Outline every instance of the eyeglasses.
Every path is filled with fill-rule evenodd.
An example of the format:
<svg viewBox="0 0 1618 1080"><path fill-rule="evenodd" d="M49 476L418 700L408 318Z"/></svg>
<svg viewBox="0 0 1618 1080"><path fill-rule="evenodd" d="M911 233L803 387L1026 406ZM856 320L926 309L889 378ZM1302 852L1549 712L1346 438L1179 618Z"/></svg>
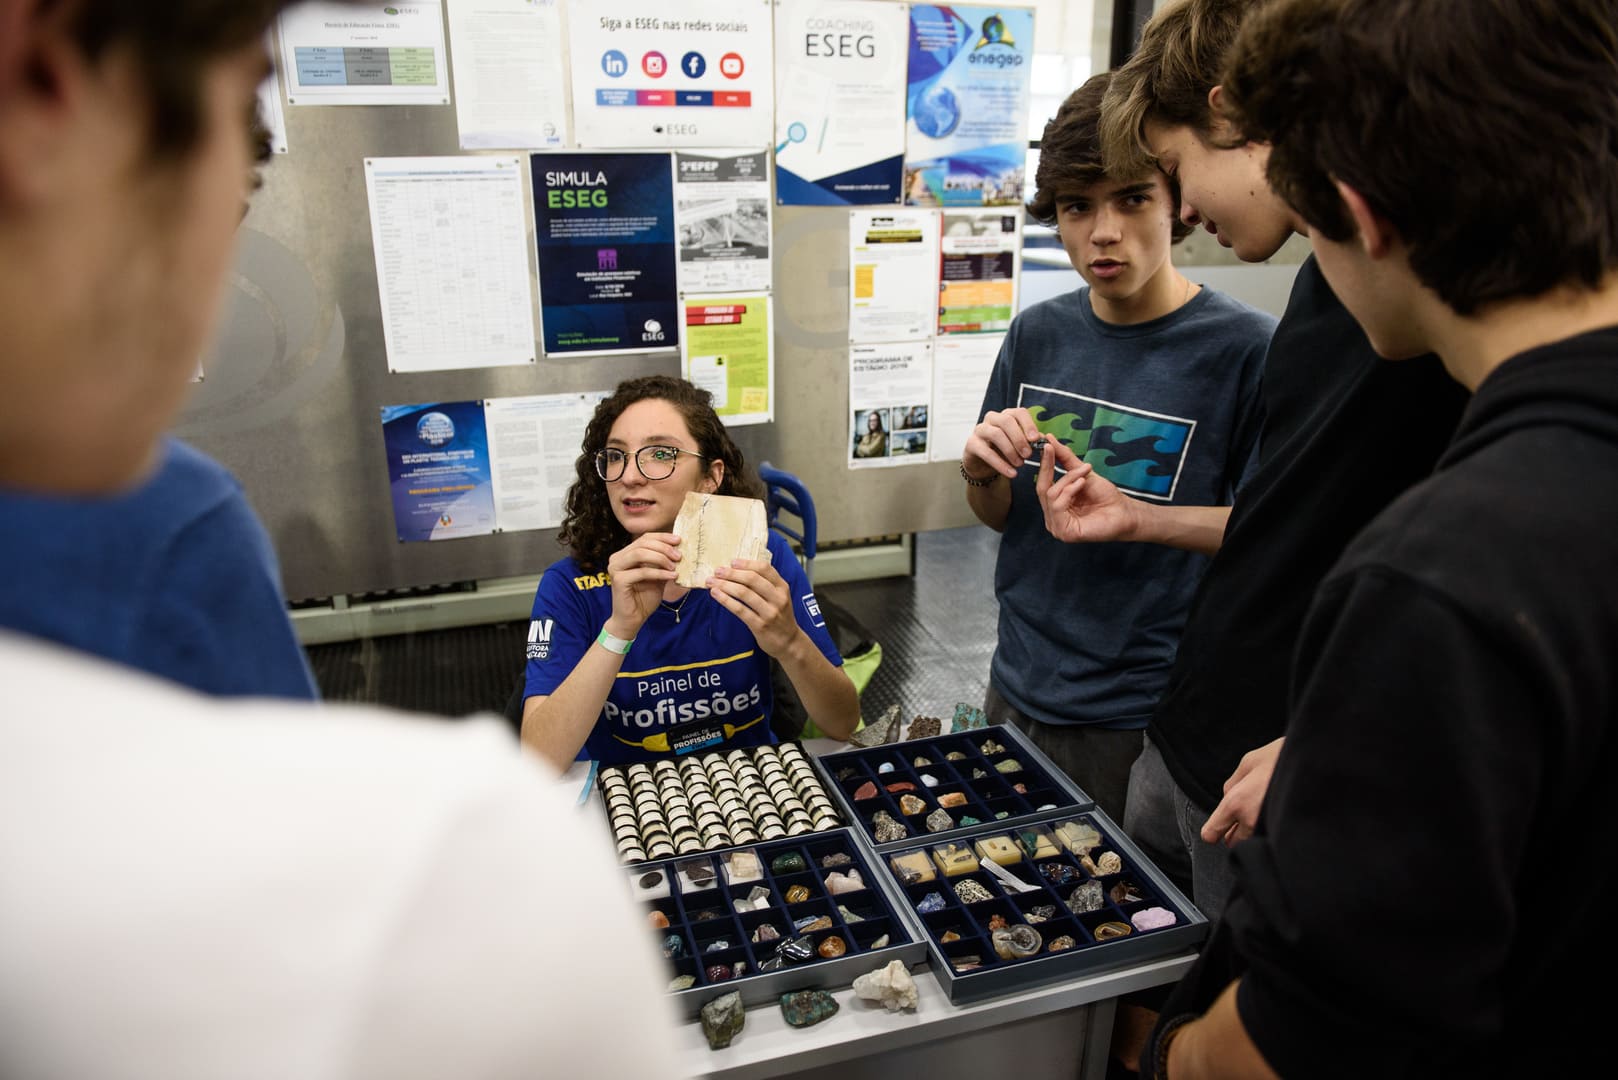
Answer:
<svg viewBox="0 0 1618 1080"><path fill-rule="evenodd" d="M607 482L615 482L622 478L626 470L629 459L633 456L637 468L643 477L653 481L668 478L675 471L680 455L692 456L704 461L708 459L702 455L672 446L655 444L645 446L631 454L621 449L609 448L598 451L594 457L595 468L601 479Z"/></svg>

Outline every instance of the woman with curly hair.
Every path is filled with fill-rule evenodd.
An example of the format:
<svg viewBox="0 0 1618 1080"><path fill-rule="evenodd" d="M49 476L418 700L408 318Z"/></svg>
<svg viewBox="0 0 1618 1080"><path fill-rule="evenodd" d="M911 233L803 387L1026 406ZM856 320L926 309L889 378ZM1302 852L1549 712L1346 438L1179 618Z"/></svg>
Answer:
<svg viewBox="0 0 1618 1080"><path fill-rule="evenodd" d="M577 758L613 763L656 759L687 749L748 746L771 742L771 659L779 663L815 725L829 737L847 737L859 721L858 694L824 625L805 574L783 537L769 533L769 560L739 560L718 569L703 589L686 589L675 581L681 539L670 532L688 491L762 498L762 485L745 471L744 457L712 408L710 394L677 377L649 376L625 381L597 407L587 429L558 539L572 554L546 569L536 594L529 637L522 740L561 769Z"/></svg>

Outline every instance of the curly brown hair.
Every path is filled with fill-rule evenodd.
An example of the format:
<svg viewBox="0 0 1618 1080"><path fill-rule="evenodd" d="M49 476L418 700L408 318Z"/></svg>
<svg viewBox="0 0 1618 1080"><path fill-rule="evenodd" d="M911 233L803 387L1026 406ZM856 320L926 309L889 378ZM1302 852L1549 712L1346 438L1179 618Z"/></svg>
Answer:
<svg viewBox="0 0 1618 1080"><path fill-rule="evenodd" d="M711 393L683 379L660 374L625 380L599 404L590 421L575 465L576 479L567 492L558 543L567 548L582 569L593 571L604 569L611 554L626 545L631 537L614 515L604 485L595 470L594 457L605 446L613 424L631 404L648 399L663 400L678 409L705 460L721 462L724 468L717 494L764 499L763 483L747 472L744 456L713 408Z"/></svg>

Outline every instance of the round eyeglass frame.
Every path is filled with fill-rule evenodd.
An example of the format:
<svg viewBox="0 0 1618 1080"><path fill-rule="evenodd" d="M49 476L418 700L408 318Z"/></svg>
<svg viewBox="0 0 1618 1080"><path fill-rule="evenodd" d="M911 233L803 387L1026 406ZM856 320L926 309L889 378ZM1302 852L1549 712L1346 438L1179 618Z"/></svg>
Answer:
<svg viewBox="0 0 1618 1080"><path fill-rule="evenodd" d="M692 456L702 461L711 460L704 455L666 444L648 444L631 453L617 448L605 448L596 452L593 457L596 473L605 482L610 483L619 481L627 471L629 460L633 458L637 469L646 480L653 481L666 479L673 474L677 467L680 455ZM649 451L672 452L673 457L661 461L655 454L648 456ZM659 468L666 464L666 470L659 472ZM616 454L616 470L612 467ZM648 461L652 463L649 472Z"/></svg>

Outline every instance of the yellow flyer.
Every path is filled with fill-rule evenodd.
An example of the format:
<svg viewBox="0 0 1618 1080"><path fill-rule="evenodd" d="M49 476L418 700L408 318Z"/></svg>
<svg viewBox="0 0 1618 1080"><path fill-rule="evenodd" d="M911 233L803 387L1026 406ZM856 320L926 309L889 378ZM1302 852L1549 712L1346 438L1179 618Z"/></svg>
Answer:
<svg viewBox="0 0 1618 1080"><path fill-rule="evenodd" d="M773 421L773 343L770 328L770 298L767 294L690 296L683 299L684 333L682 337L684 377L712 393L715 410L727 425L736 426Z"/></svg>

